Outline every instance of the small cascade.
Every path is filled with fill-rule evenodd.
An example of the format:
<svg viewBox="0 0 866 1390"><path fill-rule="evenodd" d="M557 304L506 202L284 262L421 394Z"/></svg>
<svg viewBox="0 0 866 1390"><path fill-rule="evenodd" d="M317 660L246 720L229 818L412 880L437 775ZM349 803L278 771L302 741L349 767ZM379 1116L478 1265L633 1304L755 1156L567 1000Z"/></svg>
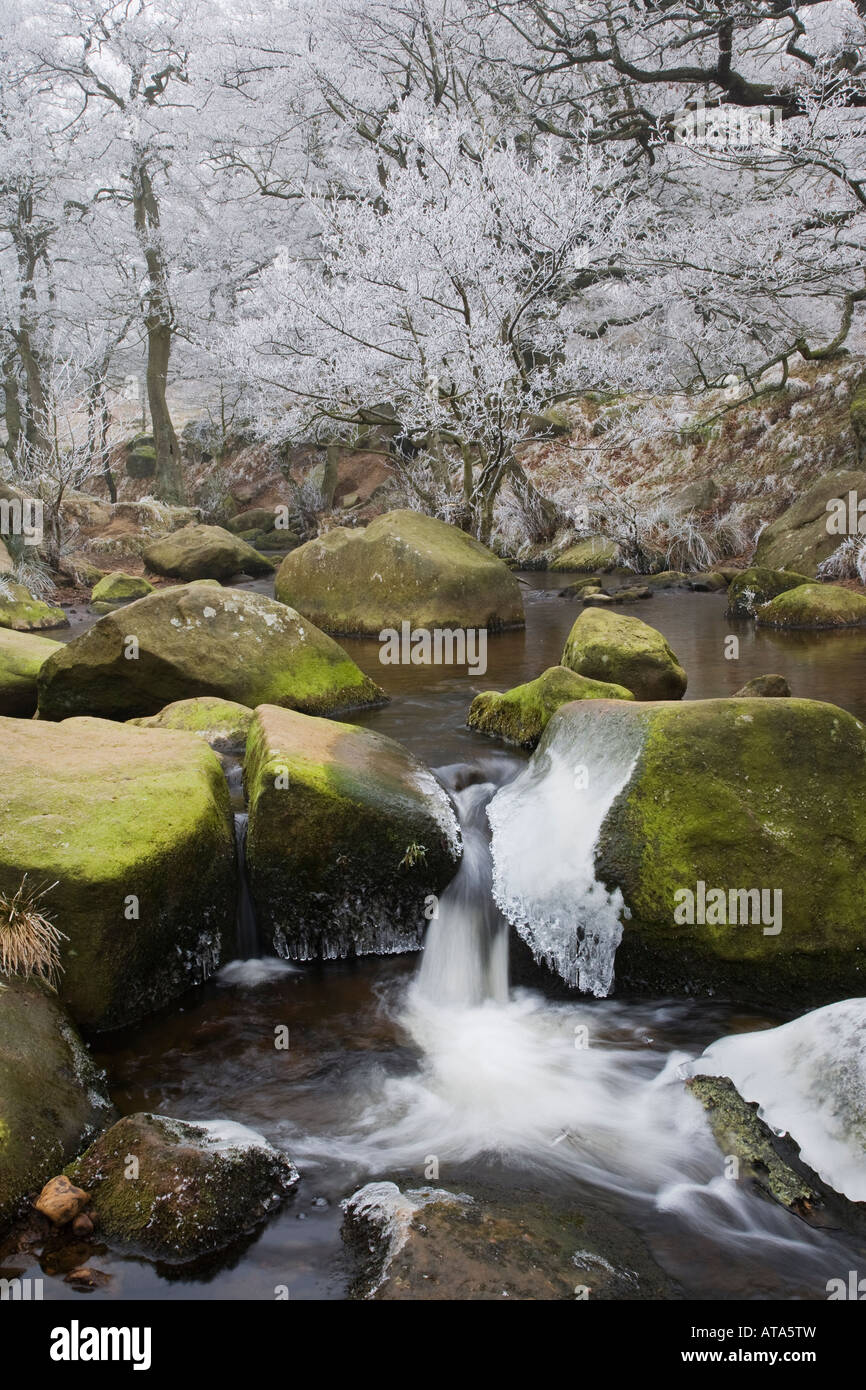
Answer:
<svg viewBox="0 0 866 1390"><path fill-rule="evenodd" d="M498 785L493 780L466 781L466 768L445 769L446 786L451 773L451 790L459 817L465 847L459 871L439 900L437 916L431 920L416 986L419 994L438 1004L471 1007L489 998L503 1004L508 998L508 929L492 898L491 865L486 808ZM486 774L482 769L476 775L480 778Z"/></svg>
<svg viewBox="0 0 866 1390"><path fill-rule="evenodd" d="M234 814L234 825L238 875L238 889L236 913L236 946L239 960L258 959L261 954L257 922L253 903L250 895L246 864L246 842L248 827L248 812L239 812Z"/></svg>

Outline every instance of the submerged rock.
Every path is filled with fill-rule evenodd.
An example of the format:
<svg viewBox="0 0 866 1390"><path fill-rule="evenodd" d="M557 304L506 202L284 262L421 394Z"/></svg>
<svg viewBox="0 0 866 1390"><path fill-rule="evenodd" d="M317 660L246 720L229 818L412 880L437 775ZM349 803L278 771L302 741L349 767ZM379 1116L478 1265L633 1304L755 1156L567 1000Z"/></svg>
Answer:
<svg viewBox="0 0 866 1390"><path fill-rule="evenodd" d="M279 955L289 959L334 958L358 954L383 954L419 949L423 938L425 899L441 890L454 874L460 855L459 829L448 796L427 768L395 741L368 730L328 720L316 719L265 705L257 709L248 740L245 778L250 806L247 857L250 886L261 930L270 936Z"/></svg>
<svg viewBox="0 0 866 1390"><path fill-rule="evenodd" d="M14 893L26 873L31 884L57 884L44 899L45 910L68 939L62 946L61 998L80 1024L93 1031L121 1027L140 1018L211 974L219 966L233 926L236 885L235 850L227 786L219 760L204 744L189 735L131 728L105 721L81 717L58 724L0 719L5 771L0 786L0 889Z"/></svg>
<svg viewBox="0 0 866 1390"><path fill-rule="evenodd" d="M26 717L33 716L37 705L37 677L42 666L51 654L62 645L58 642L31 634L0 628L0 715Z"/></svg>
<svg viewBox="0 0 866 1390"><path fill-rule="evenodd" d="M92 628L61 648L44 664L39 677L39 711L42 718L55 719L86 713L119 718L153 716L170 703L198 696L213 696L250 706L270 702L321 715L385 702L384 692L363 673L340 646L293 610L256 592L221 587L210 582L195 582L182 587L162 589L98 621Z"/></svg>
<svg viewBox="0 0 866 1390"><path fill-rule="evenodd" d="M535 1192L465 1194L430 1186L402 1191L393 1181L369 1182L343 1202L343 1239L356 1256L360 1268L349 1294L351 1298L381 1301L626 1300L672 1297L671 1286L635 1237L624 1230L614 1218L568 1205L546 1202Z"/></svg>
<svg viewBox="0 0 866 1390"><path fill-rule="evenodd" d="M497 901L537 957L568 983L601 995L616 987L653 994L712 994L784 1007L811 1005L859 990L866 978L866 943L861 906L866 889L866 805L860 791L866 767L866 731L858 719L831 705L800 699L733 699L670 703L585 702L564 706L553 716L528 768L490 802Z"/></svg>
<svg viewBox="0 0 866 1390"><path fill-rule="evenodd" d="M68 617L62 609L49 605L34 597L24 586L5 577L0 582L0 627L20 632L31 632L69 627Z"/></svg>
<svg viewBox="0 0 866 1390"><path fill-rule="evenodd" d="M758 610L757 625L781 628L835 628L855 626L866 623L866 596L840 586L816 584L804 584L783 593Z"/></svg>
<svg viewBox="0 0 866 1390"><path fill-rule="evenodd" d="M784 592L810 582L806 575L784 570L775 570L764 567L752 567L738 574L728 588L728 615L738 617L755 617L759 608Z"/></svg>
<svg viewBox="0 0 866 1390"><path fill-rule="evenodd" d="M623 686L632 691L638 700L680 699L686 690L687 677L676 656L661 633L635 617L586 609L576 620L565 646L561 664L586 677Z"/></svg>
<svg viewBox="0 0 866 1390"><path fill-rule="evenodd" d="M736 692L733 698L790 698L792 693L786 678L776 674L767 674L752 679Z"/></svg>
<svg viewBox="0 0 866 1390"><path fill-rule="evenodd" d="M525 624L520 586L503 561L461 529L413 511L399 510L378 517L365 528L336 528L294 550L281 564L276 581L276 597L293 606L325 630L337 633L379 635L383 629L399 630L405 620L415 629L466 628L496 630Z"/></svg>
<svg viewBox="0 0 866 1390"><path fill-rule="evenodd" d="M205 696L171 703L154 716L126 721L136 726L154 729L158 728L192 733L218 752L243 753L254 710L247 706L215 697Z"/></svg>
<svg viewBox="0 0 866 1390"><path fill-rule="evenodd" d="M114 1112L106 1092L104 1077L98 1073L76 1029L58 998L45 984L0 974L0 1225L13 1217L27 1198L38 1192L50 1177L79 1152L113 1119Z"/></svg>
<svg viewBox="0 0 866 1390"><path fill-rule="evenodd" d="M711 571L692 576L690 587L694 592L719 592L728 588L728 581L721 571Z"/></svg>
<svg viewBox="0 0 866 1390"><path fill-rule="evenodd" d="M272 573L273 563L230 532L218 526L192 524L148 544L141 553L148 568L158 574L175 577L185 581L200 578L226 579L238 573L257 575Z"/></svg>
<svg viewBox="0 0 866 1390"><path fill-rule="evenodd" d="M860 499L866 498L866 473L859 471L837 470L821 478L775 521L760 533L754 558L759 566L791 570L814 578L821 562L830 556L840 543L840 534L830 530L828 524L833 518L827 506L837 500L846 501L850 492L856 492Z"/></svg>
<svg viewBox="0 0 866 1390"><path fill-rule="evenodd" d="M554 666L534 680L503 693L492 691L482 692L473 699L467 720L469 727L525 748L534 748L552 715L559 706L571 700L594 699L634 699L633 693L622 686L590 679L562 666Z"/></svg>
<svg viewBox="0 0 866 1390"><path fill-rule="evenodd" d="M187 1262L229 1245L272 1212L298 1182L298 1173L291 1161L255 1132L228 1121L189 1122L151 1114L133 1114L113 1125L66 1171L70 1179L90 1193L101 1237L113 1244L170 1262Z"/></svg>

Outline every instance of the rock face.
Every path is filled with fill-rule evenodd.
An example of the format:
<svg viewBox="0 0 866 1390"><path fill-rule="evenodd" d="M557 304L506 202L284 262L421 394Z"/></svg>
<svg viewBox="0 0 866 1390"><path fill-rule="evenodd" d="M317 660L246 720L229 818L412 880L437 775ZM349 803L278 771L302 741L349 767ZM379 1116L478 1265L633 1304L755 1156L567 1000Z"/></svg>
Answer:
<svg viewBox="0 0 866 1390"><path fill-rule="evenodd" d="M415 628L472 628L493 630L524 625L524 614L519 585L502 560L460 529L412 511L399 510L378 517L365 528L337 528L299 547L283 560L276 579L276 596L329 632L377 635L385 628L399 629L405 620Z"/></svg>
<svg viewBox="0 0 866 1390"><path fill-rule="evenodd" d="M0 629L0 715L24 717L31 717L37 708L37 678L39 671L46 660L62 644L27 633L16 632L9 629Z"/></svg>
<svg viewBox="0 0 866 1390"><path fill-rule="evenodd" d="M454 874L460 853L459 830L449 799L432 774L397 742L361 728L265 706L258 708L248 739L245 778L250 806L247 854L250 887L261 929L270 936L279 955L291 959L334 958L357 954L382 954L418 949L423 937L425 898L441 890Z"/></svg>
<svg viewBox="0 0 866 1390"><path fill-rule="evenodd" d="M0 850L0 889L14 893L26 872L32 884L57 884L45 899L45 909L68 939L62 949L61 997L80 1025L94 1031L121 1027L158 1008L217 969L233 931L236 884L235 850L227 787L219 760L203 743L187 735L130 728L101 720L81 718L58 724L0 719L5 770L0 787L0 815L4 828Z"/></svg>
<svg viewBox="0 0 866 1390"><path fill-rule="evenodd" d="M784 570L775 570L764 567L752 567L738 574L728 589L728 614L732 616L754 618L759 608L784 592L810 582L808 576Z"/></svg>
<svg viewBox="0 0 866 1390"><path fill-rule="evenodd" d="M0 976L0 1225L9 1219L28 1196L36 1193L61 1166L80 1152L115 1116L105 1089L104 1078L97 1072L78 1033L58 999L48 987L36 981Z"/></svg>
<svg viewBox="0 0 866 1390"><path fill-rule="evenodd" d="M735 694L734 698L787 698L791 696L791 689L786 679L780 675L770 674L754 678L748 682L739 690Z"/></svg>
<svg viewBox="0 0 866 1390"><path fill-rule="evenodd" d="M617 562L617 549L614 543L601 536L595 536L578 542L561 553L550 565L550 569L555 572L570 572L603 573L612 570Z"/></svg>
<svg viewBox="0 0 866 1390"><path fill-rule="evenodd" d="M6 628L21 632L48 630L69 626L67 615L59 608L47 604L33 597L24 586L9 579L3 579L0 583L0 628Z"/></svg>
<svg viewBox="0 0 866 1390"><path fill-rule="evenodd" d="M213 697L202 697L178 701L168 705L155 716L127 721L140 727L165 729L192 733L218 752L238 753L243 752L253 715L251 708L234 702Z"/></svg>
<svg viewBox="0 0 866 1390"><path fill-rule="evenodd" d="M826 504L837 499L847 499L849 492L856 492L861 500L866 498L866 472L837 470L820 479L773 523L762 531L758 541L755 558L758 565L778 569L788 569L814 577L819 564L836 549L843 537L827 528L831 517Z"/></svg>
<svg viewBox="0 0 866 1390"><path fill-rule="evenodd" d="M633 693L622 686L589 679L563 666L550 667L535 680L501 694L493 691L481 692L472 702L467 721L469 727L525 748L535 748L554 711L568 701L586 699L634 699Z"/></svg>
<svg viewBox="0 0 866 1390"><path fill-rule="evenodd" d="M619 685L633 692L638 700L680 699L686 691L687 675L662 634L639 619L602 610L593 609L583 611L574 624L564 649L561 664L586 677Z"/></svg>
<svg viewBox="0 0 866 1390"><path fill-rule="evenodd" d="M215 696L252 707L265 701L323 715L384 702L385 693L362 673L340 646L291 609L260 594L199 583L158 591L106 617L54 654L41 670L39 682L39 716L52 720L83 712L123 719L157 714L166 704L198 696Z"/></svg>
<svg viewBox="0 0 866 1390"><path fill-rule="evenodd" d="M842 586L815 584L804 584L783 593L758 610L757 625L781 628L838 628L866 624L866 597Z"/></svg>
<svg viewBox="0 0 866 1390"><path fill-rule="evenodd" d="M90 1193L101 1236L110 1242L169 1262L184 1263L224 1247L248 1231L274 1210L298 1182L298 1173L287 1157L273 1148L260 1134L227 1121L189 1123L160 1115L133 1114L113 1125L66 1172L73 1182ZM131 1177L132 1159L137 1161L136 1175Z"/></svg>
<svg viewBox="0 0 866 1390"><path fill-rule="evenodd" d="M802 699L766 700L732 698L673 704L587 701L563 707L554 715L528 768L490 802L497 899L532 951L567 981L602 994L616 988L653 993L706 993L789 1008L864 992L866 953L861 901L866 890L866 805L859 789L866 766L866 731L857 719L832 705ZM585 777L576 780L573 769L584 765Z"/></svg>
<svg viewBox="0 0 866 1390"><path fill-rule="evenodd" d="M156 573L186 580L205 578L224 580L241 572L254 575L272 573L273 564L232 533L218 526L191 524L147 545L141 553L147 567Z"/></svg>

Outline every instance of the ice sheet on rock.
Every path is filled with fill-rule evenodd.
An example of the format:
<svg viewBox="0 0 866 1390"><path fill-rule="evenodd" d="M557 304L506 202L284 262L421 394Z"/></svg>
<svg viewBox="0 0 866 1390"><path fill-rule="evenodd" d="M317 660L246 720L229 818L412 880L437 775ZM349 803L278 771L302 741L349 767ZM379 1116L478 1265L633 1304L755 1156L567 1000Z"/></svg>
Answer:
<svg viewBox="0 0 866 1390"><path fill-rule="evenodd" d="M855 998L828 1005L776 1028L725 1037L714 1043L686 1069L688 1075L728 1076L744 1100L758 1104L760 1117L775 1131L789 1133L799 1147L802 1159L830 1186L853 1201L866 1201L866 998Z"/></svg>
<svg viewBox="0 0 866 1390"><path fill-rule="evenodd" d="M595 852L601 826L614 800L630 778L642 742L643 726L630 708L622 711L587 701L586 706L572 705L555 715L537 752L522 774L496 794L488 807L494 864L493 889L496 903L539 959L571 985L597 996L608 995L613 979L615 954L622 935L623 898L618 888L610 893L595 879Z"/></svg>

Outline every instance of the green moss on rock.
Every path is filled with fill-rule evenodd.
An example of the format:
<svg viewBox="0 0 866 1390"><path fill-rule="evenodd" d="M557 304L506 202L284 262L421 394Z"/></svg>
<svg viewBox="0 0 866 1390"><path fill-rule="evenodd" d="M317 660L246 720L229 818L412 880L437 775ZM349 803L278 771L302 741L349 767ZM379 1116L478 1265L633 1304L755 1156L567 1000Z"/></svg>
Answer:
<svg viewBox="0 0 866 1390"><path fill-rule="evenodd" d="M120 571L115 571L102 577L92 590L91 597L92 601L110 604L123 604L144 597L153 591L153 586L143 576L132 576Z"/></svg>
<svg viewBox="0 0 866 1390"><path fill-rule="evenodd" d="M534 748L553 714L560 705L573 700L594 699L634 699L632 692L621 686L587 678L563 666L550 667L535 680L501 693L491 691L479 693L472 702L467 721L469 727L525 748Z"/></svg>
<svg viewBox="0 0 866 1390"><path fill-rule="evenodd" d="M62 609L47 604L33 597L24 586L8 579L3 579L0 583L0 627L22 632L47 630L70 626L68 617Z"/></svg>
<svg viewBox="0 0 866 1390"><path fill-rule="evenodd" d="M633 692L638 700L680 699L686 690L687 677L676 656L660 632L634 617L615 613L602 609L591 608L583 611L574 624L564 649L561 664L586 677L622 686Z"/></svg>
<svg viewBox="0 0 866 1390"><path fill-rule="evenodd" d="M62 945L60 996L78 1022L93 1032L122 1026L146 1015L209 975L221 963L233 934L236 885L235 849L227 786L220 762L205 744L186 734L131 728L101 720L82 718L61 723L0 719L5 771L0 784L0 889L14 892L26 872L31 884L56 884L44 902L66 940Z"/></svg>
<svg viewBox="0 0 866 1390"><path fill-rule="evenodd" d="M182 587L160 590L107 616L51 656L39 672L39 711L42 718L53 719L84 713L120 718L156 715L168 704L198 696L213 696L253 708L261 702L279 704L321 715L385 702L387 696L356 665L341 647L293 610L256 592L221 587L211 582L195 582Z"/></svg>
<svg viewBox="0 0 866 1390"><path fill-rule="evenodd" d="M773 1133L757 1114L757 1107L743 1100L730 1080L724 1077L696 1076L687 1082L689 1089L706 1110L712 1131L723 1155L737 1158L746 1169L739 1176L749 1178L779 1203L798 1214L804 1214L818 1199L818 1192L776 1152Z"/></svg>
<svg viewBox="0 0 866 1390"><path fill-rule="evenodd" d="M315 719L269 705L257 708L248 739L245 775L250 811L247 850L250 886L260 926L271 938L280 956L297 959L417 950L423 938L425 897L440 891L454 874L460 851L459 833L449 798L430 772L397 742L371 731L330 720Z"/></svg>
<svg viewBox="0 0 866 1390"><path fill-rule="evenodd" d="M192 733L218 752L243 752L254 711L247 706L214 697L200 697L176 702L168 705L155 716L127 721L140 727L165 729Z"/></svg>
<svg viewBox="0 0 866 1390"><path fill-rule="evenodd" d="M580 541L569 547L558 555L550 564L550 569L555 572L594 572L603 573L612 570L617 562L617 546L603 536L594 536Z"/></svg>
<svg viewBox="0 0 866 1390"><path fill-rule="evenodd" d="M101 1237L115 1245L172 1263L185 1263L227 1246L266 1218L298 1183L298 1173L289 1159L252 1131L222 1121L193 1123L151 1114L133 1114L116 1123L67 1169L67 1177L91 1195Z"/></svg>
<svg viewBox="0 0 866 1390"><path fill-rule="evenodd" d="M866 596L840 586L808 583L784 592L759 609L757 616L758 625L780 628L836 628L866 624Z"/></svg>
<svg viewBox="0 0 866 1390"><path fill-rule="evenodd" d="M0 629L0 715L26 717L34 715L37 703L37 679L39 671L46 660L61 644L49 639L7 629Z"/></svg>
<svg viewBox="0 0 866 1390"><path fill-rule="evenodd" d="M728 588L728 615L739 617L755 617L758 609L782 593L811 582L807 576L784 570L775 570L764 567L751 567L737 575Z"/></svg>
<svg viewBox="0 0 866 1390"><path fill-rule="evenodd" d="M0 975L0 1225L12 1218L28 1197L33 1195L115 1117L106 1092L104 1078L97 1072L78 1033L59 1000L49 988L36 980L26 980Z"/></svg>
<svg viewBox="0 0 866 1390"><path fill-rule="evenodd" d="M378 517L365 528L336 528L296 549L282 561L276 580L276 598L293 606L328 632L377 635L386 628L399 630L405 620L415 628L457 627L496 630L525 624L519 584L501 559L460 529L413 511L399 510Z"/></svg>
<svg viewBox="0 0 866 1390"><path fill-rule="evenodd" d="M850 470L837 470L823 476L775 521L761 532L757 545L755 559L759 566L788 570L814 577L820 563L831 555L840 542L840 535L828 529L829 514L826 505L836 499L847 499L849 492L856 492L860 498L866 497L866 472Z"/></svg>
<svg viewBox="0 0 866 1390"><path fill-rule="evenodd" d="M145 563L155 573L185 580L204 578L226 579L241 572L256 575L271 573L274 567L271 561L262 556L243 541L224 528L193 523L147 545L141 552Z"/></svg>

